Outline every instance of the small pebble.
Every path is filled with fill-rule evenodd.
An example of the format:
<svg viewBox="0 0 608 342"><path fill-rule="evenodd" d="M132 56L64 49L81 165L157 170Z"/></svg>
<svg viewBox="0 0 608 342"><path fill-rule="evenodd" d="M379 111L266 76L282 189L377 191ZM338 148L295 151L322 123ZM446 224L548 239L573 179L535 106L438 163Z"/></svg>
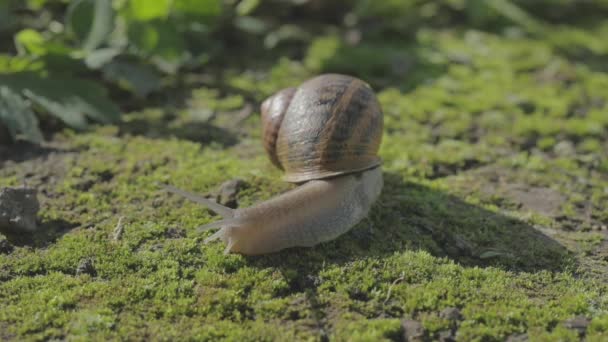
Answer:
<svg viewBox="0 0 608 342"><path fill-rule="evenodd" d="M507 337L506 342L527 342L529 339L527 335L528 334L514 334Z"/></svg>
<svg viewBox="0 0 608 342"><path fill-rule="evenodd" d="M239 192L247 186L246 182L240 179L234 179L225 182L221 184L218 192L216 198L217 202L223 205L235 209L238 205L237 200L237 196Z"/></svg>
<svg viewBox="0 0 608 342"><path fill-rule="evenodd" d="M439 313L440 317L447 320L454 321L460 320L463 318L459 309L454 307L449 307L444 309Z"/></svg>
<svg viewBox="0 0 608 342"><path fill-rule="evenodd" d="M438 333L438 337L437 337L440 342L452 342L456 341L455 338L454 332L451 330L443 330Z"/></svg>
<svg viewBox="0 0 608 342"><path fill-rule="evenodd" d="M174 227L169 227L165 233L165 237L172 239L182 238L186 237L186 231L183 229L178 228Z"/></svg>
<svg viewBox="0 0 608 342"><path fill-rule="evenodd" d="M559 156L567 157L568 156L572 156L576 154L576 151L574 145L571 141L566 140L558 142L553 149L555 154Z"/></svg>
<svg viewBox="0 0 608 342"><path fill-rule="evenodd" d="M36 189L24 187L17 188L8 187L0 189L0 230L4 230L14 232L34 232L37 228L36 221L39 208L39 203L37 199L37 193Z"/></svg>
<svg viewBox="0 0 608 342"><path fill-rule="evenodd" d="M14 248L12 244L2 236L0 234L0 254L8 254L12 252Z"/></svg>
<svg viewBox="0 0 608 342"><path fill-rule="evenodd" d="M411 342L416 341L424 341L424 329L421 322L415 320L407 319L402 321L402 327L404 331L404 337L405 341Z"/></svg>
<svg viewBox="0 0 608 342"><path fill-rule="evenodd" d="M584 336L586 332L586 330L590 323L590 321L587 317L583 316L577 316L573 318L568 320L567 320L563 323L566 328L574 330L578 332L579 336Z"/></svg>
<svg viewBox="0 0 608 342"><path fill-rule="evenodd" d="M81 260L77 268L76 269L76 275L88 274L88 275L92 276L96 276L97 273L92 259L90 258L86 258Z"/></svg>

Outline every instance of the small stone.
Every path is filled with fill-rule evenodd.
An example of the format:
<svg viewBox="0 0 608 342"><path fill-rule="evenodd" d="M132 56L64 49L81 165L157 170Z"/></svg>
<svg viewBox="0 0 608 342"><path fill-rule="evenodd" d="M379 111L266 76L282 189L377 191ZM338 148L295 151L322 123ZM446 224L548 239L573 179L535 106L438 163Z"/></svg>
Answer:
<svg viewBox="0 0 608 342"><path fill-rule="evenodd" d="M590 321L587 317L583 316L577 316L573 318L568 320L567 320L563 323L566 328L574 330L578 332L579 336L584 336L586 332L586 330L590 323Z"/></svg>
<svg viewBox="0 0 608 342"><path fill-rule="evenodd" d="M359 288L360 287L354 287L348 290L349 299L350 298L359 301L368 301L369 297L367 293Z"/></svg>
<svg viewBox="0 0 608 342"><path fill-rule="evenodd" d="M92 276L96 276L97 273L92 259L90 258L86 258L81 260L77 268L76 269L76 275L88 274L88 275Z"/></svg>
<svg viewBox="0 0 608 342"><path fill-rule="evenodd" d="M0 254L8 254L12 252L14 248L12 244L2 236L0 234Z"/></svg>
<svg viewBox="0 0 608 342"><path fill-rule="evenodd" d="M169 227L165 233L165 236L168 238L173 239L182 238L186 237L186 231L183 229L173 227Z"/></svg>
<svg viewBox="0 0 608 342"><path fill-rule="evenodd" d="M4 230L14 232L32 232L37 229L36 220L39 207L39 203L37 199L37 193L36 189L24 187L18 188L7 187L0 189L0 230Z"/></svg>
<svg viewBox="0 0 608 342"><path fill-rule="evenodd" d="M410 319L406 319L402 321L402 327L404 331L404 337L405 341L416 342L424 340L424 329L421 322L414 320Z"/></svg>
<svg viewBox="0 0 608 342"><path fill-rule="evenodd" d="M462 317L461 313L459 309L455 307L450 307L443 309L439 314L440 317L447 320L453 321L457 321L462 319Z"/></svg>
<svg viewBox="0 0 608 342"><path fill-rule="evenodd" d="M555 154L563 157L572 156L577 153L576 152L575 148L573 143L567 140L563 140L565 141L561 141L555 145L553 149Z"/></svg>
<svg viewBox="0 0 608 342"><path fill-rule="evenodd" d="M440 342L454 342L455 340L455 336L452 330L443 330L439 332L437 338Z"/></svg>
<svg viewBox="0 0 608 342"><path fill-rule="evenodd" d="M162 206L164 201L164 199L162 198L155 198L152 202L152 207L154 208L158 208Z"/></svg>
<svg viewBox="0 0 608 342"><path fill-rule="evenodd" d="M527 335L528 334L512 334L514 335L509 335L506 340L506 342L527 342L529 339Z"/></svg>
<svg viewBox="0 0 608 342"><path fill-rule="evenodd" d="M221 184L218 192L216 198L217 202L223 205L234 209L238 206L237 199L237 193L247 186L246 182L240 179L234 179L225 182Z"/></svg>
<svg viewBox="0 0 608 342"><path fill-rule="evenodd" d="M309 274L305 276L305 282L307 286L312 287L317 287L321 285L322 284L322 280L319 276L311 274Z"/></svg>
<svg viewBox="0 0 608 342"><path fill-rule="evenodd" d="M161 251L164 247L165 246L161 243L157 243L149 247L148 251L154 252Z"/></svg>

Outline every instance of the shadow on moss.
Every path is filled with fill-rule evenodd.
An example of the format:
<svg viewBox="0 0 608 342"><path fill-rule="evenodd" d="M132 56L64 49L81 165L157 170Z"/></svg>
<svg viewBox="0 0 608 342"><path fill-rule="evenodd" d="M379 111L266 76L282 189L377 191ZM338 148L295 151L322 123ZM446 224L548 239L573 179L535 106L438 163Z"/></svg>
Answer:
<svg viewBox="0 0 608 342"><path fill-rule="evenodd" d="M217 143L224 147L234 146L238 141L236 135L228 130L213 124L206 122L176 118L159 111L152 111L127 115L123 123L119 125L119 135L139 135L154 139L165 139L169 137L174 137L204 144Z"/></svg>
<svg viewBox="0 0 608 342"><path fill-rule="evenodd" d="M11 161L17 163L42 157L46 157L51 154L59 154L63 153L76 152L76 149L63 149L54 147L37 145L27 142L21 141L7 145L0 145L0 167L1 169L6 161Z"/></svg>
<svg viewBox="0 0 608 342"><path fill-rule="evenodd" d="M370 267L381 267L385 260L409 250L424 250L436 256L449 258L466 267L492 267L514 272L532 272L544 270L556 272L568 269L574 262L567 249L556 241L540 232L525 222L468 203L457 197L424 185L403 181L401 175L385 172L385 187L378 204L373 208L369 218L340 238L310 249L297 248L266 256L246 258L248 264L259 269L277 268L288 285L278 296L287 296L299 293L304 293L318 336L323 340L328 340L330 308L320 291L324 283L323 272L334 265L342 266L364 264ZM356 282L347 286L346 295L356 302L368 302L373 291ZM400 318L404 313L400 307L387 314ZM399 272L399 270L387 270L384 272Z"/></svg>
<svg viewBox="0 0 608 342"><path fill-rule="evenodd" d="M446 256L465 266L490 266L502 268L509 271L533 272L542 270L561 271L571 265L571 258L566 248L550 237L542 233L530 225L518 219L468 203L457 197L423 185L402 181L398 174L385 174L386 184L383 201L388 213L382 212L381 215L395 222L394 227L402 227L389 231L395 241L408 241L408 244L427 251L437 256ZM393 244L394 251L400 250L397 244Z"/></svg>
<svg viewBox="0 0 608 342"><path fill-rule="evenodd" d="M372 210L369 219L361 223L347 234L335 240L310 249L290 249L277 254L261 257L253 257L248 259L251 264L261 267L277 267L283 271L294 292L314 289L316 275L325 265L336 264L342 265L361 259L382 258L407 250L424 250L436 256L449 258L464 266L493 267L515 272L532 272L546 270L554 272L563 271L572 267L574 261L567 249L559 243L523 221L467 203L461 199L424 185L403 181L398 174L384 172L385 187L378 205Z"/></svg>
<svg viewBox="0 0 608 342"><path fill-rule="evenodd" d="M78 226L78 224L62 220L50 220L38 224L38 231L31 233L21 233L9 231L0 231L12 245L21 247L26 246L37 248L45 248L52 244L64 235L68 233L73 229Z"/></svg>

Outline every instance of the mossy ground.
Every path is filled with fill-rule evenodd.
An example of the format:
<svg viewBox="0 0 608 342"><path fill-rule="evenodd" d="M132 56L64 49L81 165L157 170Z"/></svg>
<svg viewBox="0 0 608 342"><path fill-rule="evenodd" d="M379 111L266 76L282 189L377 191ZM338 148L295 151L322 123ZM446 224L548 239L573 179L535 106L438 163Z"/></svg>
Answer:
<svg viewBox="0 0 608 342"><path fill-rule="evenodd" d="M413 43L388 42L347 46L333 35L317 38L302 61L282 59L268 73L226 72L222 89L197 85L157 107L125 115L122 125L101 127L80 135L69 131L57 134L46 148L20 147L0 169L0 186L26 184L38 188L42 207L40 219L45 232L33 237L6 235L14 250L0 255L0 339L43 339L216 340L402 340L402 319L421 321L427 338L436 339L447 331L458 340L500 340L524 334L534 340L579 340L579 331L567 328L564 322L580 315L591 320L584 333L588 341L608 340L608 73L596 62L608 54L607 40L597 40L608 26L606 21L592 28L560 32L540 38L526 38L516 32L501 35L469 30L422 30ZM161 191L157 183L167 183L202 194L213 192L224 180L242 178L249 186L238 194L239 206L247 206L290 188L264 156L259 139L259 117L255 114L237 123L246 102L255 105L272 92L325 71L347 72L368 79L377 90L385 113L385 136L380 153L384 161L385 190L369 218L342 237L311 249L298 248L263 257L224 255L221 243L202 244L208 233L197 233L194 227L216 219L204 208ZM461 316L452 321L440 313L447 308L459 308ZM120 217L125 231L119 240L112 238ZM94 269L77 273L80 263L91 261ZM394 75L388 80L377 75Z"/></svg>

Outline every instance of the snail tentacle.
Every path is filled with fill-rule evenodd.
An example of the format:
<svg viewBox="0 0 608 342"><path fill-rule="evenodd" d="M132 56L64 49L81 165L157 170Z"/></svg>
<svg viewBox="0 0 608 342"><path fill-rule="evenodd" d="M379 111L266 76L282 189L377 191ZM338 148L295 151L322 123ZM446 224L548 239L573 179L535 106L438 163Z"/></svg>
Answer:
<svg viewBox="0 0 608 342"><path fill-rule="evenodd" d="M239 220L235 219L223 219L225 220L221 220L213 222L197 227L197 232L202 232L213 229L221 228L225 226L238 226L239 224Z"/></svg>
<svg viewBox="0 0 608 342"><path fill-rule="evenodd" d="M164 189L169 192L179 195L188 199L194 202L204 205L214 212L220 215L225 218L234 218L234 209L224 206L208 199L193 193L182 190L170 185L163 184Z"/></svg>
<svg viewBox="0 0 608 342"><path fill-rule="evenodd" d="M223 228L222 229L216 232L212 235L204 240L204 243L207 244L213 241L218 239L225 240L226 242L226 246L224 250L224 254L229 254L232 249L235 245L237 241L237 239L236 238L231 236L226 236L233 230L229 229Z"/></svg>
<svg viewBox="0 0 608 342"><path fill-rule="evenodd" d="M219 230L209 237L204 240L205 245L206 244L213 241L221 238L224 236L224 232L223 230Z"/></svg>
<svg viewBox="0 0 608 342"><path fill-rule="evenodd" d="M223 253L226 255L230 253L233 247L236 243L236 240L232 238L228 238L228 240L226 244L226 246Z"/></svg>

